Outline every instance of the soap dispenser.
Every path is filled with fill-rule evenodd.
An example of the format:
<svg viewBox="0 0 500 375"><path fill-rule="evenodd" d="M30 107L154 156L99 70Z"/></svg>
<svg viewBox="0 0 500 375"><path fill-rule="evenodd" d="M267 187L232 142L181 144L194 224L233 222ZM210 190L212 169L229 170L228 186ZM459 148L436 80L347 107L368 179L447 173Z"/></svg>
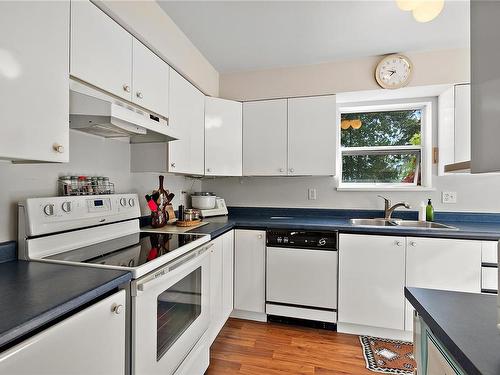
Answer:
<svg viewBox="0 0 500 375"><path fill-rule="evenodd" d="M431 222L434 221L434 209L432 205L431 199L428 199L428 203L426 207L426 220Z"/></svg>

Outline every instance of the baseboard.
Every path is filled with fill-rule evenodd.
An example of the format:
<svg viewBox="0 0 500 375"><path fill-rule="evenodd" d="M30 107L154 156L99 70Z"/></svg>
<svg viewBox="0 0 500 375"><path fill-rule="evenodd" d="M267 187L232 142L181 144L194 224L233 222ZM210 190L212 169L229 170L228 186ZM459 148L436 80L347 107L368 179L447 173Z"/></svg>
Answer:
<svg viewBox="0 0 500 375"><path fill-rule="evenodd" d="M359 335L365 335L378 337L392 339L407 341L412 342L413 340L413 335L411 331L400 330L360 325L348 323L338 322L337 325L337 331L343 333Z"/></svg>
<svg viewBox="0 0 500 375"><path fill-rule="evenodd" d="M241 310L233 310L230 316L231 317L241 319L256 321L263 322L267 322L267 315L264 313L256 312Z"/></svg>

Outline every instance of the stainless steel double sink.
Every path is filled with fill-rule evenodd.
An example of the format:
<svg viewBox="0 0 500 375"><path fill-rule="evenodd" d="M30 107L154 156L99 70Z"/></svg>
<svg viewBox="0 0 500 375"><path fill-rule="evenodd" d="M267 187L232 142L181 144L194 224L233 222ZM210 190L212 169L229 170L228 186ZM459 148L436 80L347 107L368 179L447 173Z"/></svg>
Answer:
<svg viewBox="0 0 500 375"><path fill-rule="evenodd" d="M458 230L458 228L449 225L433 222L396 219L372 218L374 219L350 219L350 223L355 226L364 227L382 227L399 228L416 229L439 230Z"/></svg>

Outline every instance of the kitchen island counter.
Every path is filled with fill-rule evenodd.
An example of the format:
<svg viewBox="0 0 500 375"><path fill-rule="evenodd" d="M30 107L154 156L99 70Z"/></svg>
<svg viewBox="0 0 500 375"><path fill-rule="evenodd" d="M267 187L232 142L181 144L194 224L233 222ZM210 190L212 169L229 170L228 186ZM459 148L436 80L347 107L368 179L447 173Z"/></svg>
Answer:
<svg viewBox="0 0 500 375"><path fill-rule="evenodd" d="M469 375L500 375L500 332L497 328L497 311L496 296L480 294L455 292L416 288L405 288L405 296L435 336L453 358L463 369Z"/></svg>
<svg viewBox="0 0 500 375"><path fill-rule="evenodd" d="M115 290L121 285L131 280L131 273L124 271L100 269L96 268L54 264L32 261L11 260L0 264L0 293L2 297L0 307L0 351L51 325L70 314Z"/></svg>

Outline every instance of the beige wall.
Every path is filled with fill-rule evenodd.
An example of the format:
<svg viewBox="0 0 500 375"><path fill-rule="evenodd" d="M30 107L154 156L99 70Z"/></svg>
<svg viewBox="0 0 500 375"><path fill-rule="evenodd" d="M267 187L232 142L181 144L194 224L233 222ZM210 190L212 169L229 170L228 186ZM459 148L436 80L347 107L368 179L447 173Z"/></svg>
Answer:
<svg viewBox="0 0 500 375"><path fill-rule="evenodd" d="M172 20L155 1L127 1L105 0L92 0L98 6L166 61L176 70L207 95L218 96L219 84L219 74L215 69Z"/></svg>
<svg viewBox="0 0 500 375"><path fill-rule="evenodd" d="M220 74L220 97L239 100L249 100L273 98L329 94L354 91L370 90L380 88L374 78L374 70L381 56L370 57L312 65L244 72ZM470 58L468 49L451 49L425 52L405 53L414 63L414 73L410 86L432 85L446 83L459 83L470 82Z"/></svg>

